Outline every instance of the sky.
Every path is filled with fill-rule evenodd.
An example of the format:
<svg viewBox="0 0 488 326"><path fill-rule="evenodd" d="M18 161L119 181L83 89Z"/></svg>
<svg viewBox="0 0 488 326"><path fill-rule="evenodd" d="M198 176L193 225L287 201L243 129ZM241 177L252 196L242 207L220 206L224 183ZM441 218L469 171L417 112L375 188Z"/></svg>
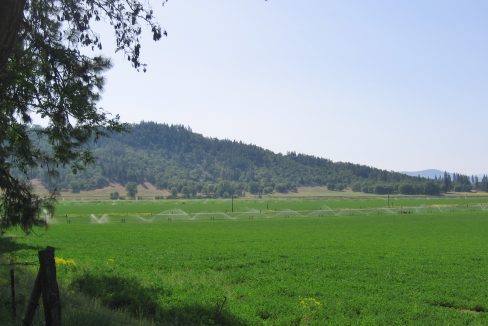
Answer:
<svg viewBox="0 0 488 326"><path fill-rule="evenodd" d="M189 126L194 131L207 136L239 140L279 152L295 151L341 161L359 163L390 170L412 171L430 168L473 174L488 172L488 1L412 0L384 1L264 0L192 0L178 1L172 0L162 7L158 1L151 2L157 17L169 36L158 42L152 42L149 32L143 42L142 59L149 65L146 73L136 72L121 55L112 52L109 30L100 29L106 55L112 58L114 66L106 76L107 80L101 104L105 110L120 115L125 122L154 121Z"/></svg>

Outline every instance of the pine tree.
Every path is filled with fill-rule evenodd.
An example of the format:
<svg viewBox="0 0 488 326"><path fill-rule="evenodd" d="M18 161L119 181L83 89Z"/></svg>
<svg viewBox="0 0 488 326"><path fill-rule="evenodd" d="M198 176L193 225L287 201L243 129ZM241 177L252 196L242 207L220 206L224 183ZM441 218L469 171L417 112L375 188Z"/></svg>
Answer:
<svg viewBox="0 0 488 326"><path fill-rule="evenodd" d="M453 186L453 184L450 173L444 172L443 181L442 189L444 192L448 192L452 190Z"/></svg>

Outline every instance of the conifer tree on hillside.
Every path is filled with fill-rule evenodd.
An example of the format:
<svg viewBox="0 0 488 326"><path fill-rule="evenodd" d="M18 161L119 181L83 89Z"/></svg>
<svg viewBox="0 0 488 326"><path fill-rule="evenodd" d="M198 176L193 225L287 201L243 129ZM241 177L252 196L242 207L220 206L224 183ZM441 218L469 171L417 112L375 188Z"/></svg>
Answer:
<svg viewBox="0 0 488 326"><path fill-rule="evenodd" d="M442 181L442 189L444 192L448 192L452 190L452 181L451 176L449 173L445 172L444 173Z"/></svg>

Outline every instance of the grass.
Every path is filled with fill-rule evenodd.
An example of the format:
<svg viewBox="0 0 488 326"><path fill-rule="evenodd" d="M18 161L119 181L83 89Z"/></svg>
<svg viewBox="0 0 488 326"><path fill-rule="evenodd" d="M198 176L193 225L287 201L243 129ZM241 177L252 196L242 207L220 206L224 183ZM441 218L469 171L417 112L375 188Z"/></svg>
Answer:
<svg viewBox="0 0 488 326"><path fill-rule="evenodd" d="M188 222L126 223L90 224L87 215L92 214L149 214L177 208L192 213L230 210L230 200L165 201L111 202L60 203L57 213L58 218L70 213L73 224L60 223L51 225L48 230L38 229L35 234L18 238L8 246L4 243L1 250L13 252L19 261L35 261L35 247L55 246L57 256L76 263L58 265L58 276L65 294L66 313L70 313L73 301L88 307L94 316L109 316L110 308L118 311L113 320L107 318L105 324L155 323L161 324L347 324L488 324L488 254L488 214L481 210L430 211L426 214L392 214L343 216L241 219L221 221L205 219ZM368 207L377 208L385 206L385 198L312 200L298 199L239 200L234 203L237 210L261 209L292 210L301 211L319 209L325 205L334 209ZM485 199L443 198L396 198L389 204L396 206L457 205L461 207L482 203Z"/></svg>
<svg viewBox="0 0 488 326"><path fill-rule="evenodd" d="M74 193L68 190L63 190L59 193L59 197L65 200L106 200L110 198L110 194L116 191L123 197L127 197L125 187L120 184L110 184L109 186L94 190L82 191L78 193ZM354 192L349 190L339 191L331 191L326 188L328 187L315 186L311 187L298 187L296 192L282 193L273 193L267 197L313 197L322 196L337 197L348 196L352 197L359 196L374 196L376 195L358 192ZM165 189L158 189L153 185L147 182L146 183L138 185L138 196L147 199L153 199L157 196L167 197L171 194L169 190ZM34 180L33 183L34 191L39 194L43 195L47 195L48 191L39 180ZM251 198L256 196L246 192L246 197Z"/></svg>
<svg viewBox="0 0 488 326"><path fill-rule="evenodd" d="M83 202L61 201L57 207L56 216L63 217L67 214L71 216L86 216L93 214L125 215L130 214L157 214L166 211L180 209L187 213L212 212L232 212L232 199L203 199L177 200L163 199L165 200L123 201L105 201L107 200ZM288 210L301 211L339 209L353 209L384 208L389 206L387 197L377 197L343 198L329 198L325 199L303 198L280 198L258 199L234 199L234 212L263 211L279 211ZM447 197L392 197L389 201L391 208L412 207L425 207L438 205L443 206L457 206L464 207L468 205L488 205L488 197Z"/></svg>
<svg viewBox="0 0 488 326"><path fill-rule="evenodd" d="M12 318L10 284L10 270L9 257L19 250L33 253L34 247L13 242L8 238L0 238L0 251L2 254L0 261L0 325L20 325L23 318L29 297L34 283L35 275L35 270L21 266L15 266L15 274L17 317L16 319ZM137 318L123 311L104 306L98 299L86 296L65 286L61 286L60 291L62 307L62 320L65 325L93 326L102 325L144 325L153 323L140 317ZM33 325L43 325L42 301L33 320Z"/></svg>
<svg viewBox="0 0 488 326"><path fill-rule="evenodd" d="M276 192L269 195L264 195L263 198L314 198L335 197L340 199L344 197L353 198L366 197L364 198L383 197L379 195L358 192L354 192L348 189L341 191L332 191L322 186L310 186L308 187L298 187L296 192L280 193ZM74 193L66 189L61 191L58 195L60 199L70 201L81 201L108 200L112 192L118 192L121 197L127 198L127 194L124 185L114 183L106 187L94 190L82 191L78 193ZM166 189L158 189L150 183L138 184L138 191L137 196L149 201L157 197L162 197L166 198L170 196L170 191ZM477 192L461 193L450 193L445 196L458 197L488 197L488 192ZM41 195L47 195L48 191L39 180L33 180L33 187L35 192ZM257 197L249 193L246 193L244 198L251 199ZM396 195L400 197L403 195Z"/></svg>

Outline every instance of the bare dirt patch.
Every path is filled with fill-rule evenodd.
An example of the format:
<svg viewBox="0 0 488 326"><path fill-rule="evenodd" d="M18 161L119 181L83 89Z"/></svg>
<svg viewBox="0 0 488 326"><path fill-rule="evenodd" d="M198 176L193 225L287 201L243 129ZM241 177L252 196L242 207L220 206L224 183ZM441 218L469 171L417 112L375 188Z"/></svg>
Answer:
<svg viewBox="0 0 488 326"><path fill-rule="evenodd" d="M449 302L433 302L435 303L430 303L434 306L440 307L443 308L452 309L463 313L478 314L484 313L488 312L488 310L484 307L480 305L476 305L473 307L469 307L459 306L453 303Z"/></svg>

